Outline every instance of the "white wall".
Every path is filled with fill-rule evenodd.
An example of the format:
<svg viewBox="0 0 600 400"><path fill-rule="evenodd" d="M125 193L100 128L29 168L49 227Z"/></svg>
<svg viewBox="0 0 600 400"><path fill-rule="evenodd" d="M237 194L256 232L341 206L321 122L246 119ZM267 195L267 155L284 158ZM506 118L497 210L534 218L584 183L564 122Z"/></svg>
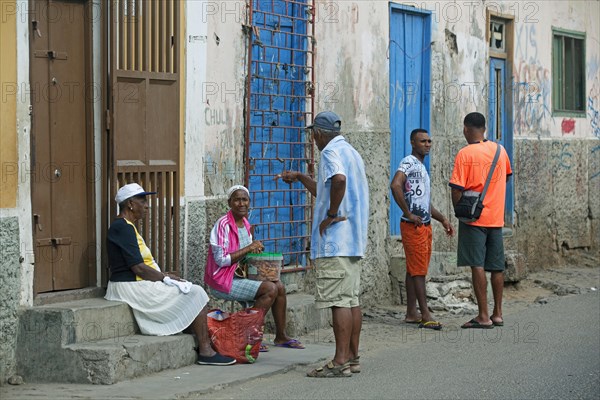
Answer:
<svg viewBox="0 0 600 400"><path fill-rule="evenodd" d="M19 233L23 260L21 264L21 293L20 304L24 306L31 306L33 302L33 273L34 251L31 214L32 214L31 203L30 146L31 119L30 114L30 94L29 57L29 16L27 12L29 5L27 0L21 0L16 2L18 7L17 26L17 78L18 82L17 105L17 121L18 143L19 171L17 206L16 210L19 220Z"/></svg>
<svg viewBox="0 0 600 400"><path fill-rule="evenodd" d="M208 64L204 86L203 102L197 106L205 125L205 195L221 195L233 184L243 183L244 163L243 165L244 137L245 78L247 74L247 37L243 34L242 25L247 23L246 3L242 1L212 2L204 14L208 22L207 39L207 60Z"/></svg>
<svg viewBox="0 0 600 400"><path fill-rule="evenodd" d="M206 129L204 117L201 111L203 102L203 87L206 80L207 46L207 24L206 11L208 7L208 1L188 1L185 6L186 34L182 41L186 64L185 89L186 96L185 103L185 169L184 173L185 197L190 200L204 196L204 179L203 156L206 137Z"/></svg>

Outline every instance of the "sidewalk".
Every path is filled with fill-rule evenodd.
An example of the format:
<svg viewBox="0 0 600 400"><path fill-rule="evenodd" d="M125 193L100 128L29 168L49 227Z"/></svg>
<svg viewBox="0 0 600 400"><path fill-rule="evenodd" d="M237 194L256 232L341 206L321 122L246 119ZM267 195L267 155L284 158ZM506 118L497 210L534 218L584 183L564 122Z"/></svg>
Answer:
<svg viewBox="0 0 600 400"><path fill-rule="evenodd" d="M175 399L195 394L202 394L221 389L229 385L242 383L246 381L279 373L285 372L297 366L314 364L333 356L335 349L333 345L315 344L304 342L306 348L302 350L281 348L270 345L270 352L261 353L255 364L239 364L221 367L193 365L178 369L165 371L136 379L117 383L113 385L55 384L45 384L28 383L18 386L7 385L0 387L0 400L47 399Z"/></svg>

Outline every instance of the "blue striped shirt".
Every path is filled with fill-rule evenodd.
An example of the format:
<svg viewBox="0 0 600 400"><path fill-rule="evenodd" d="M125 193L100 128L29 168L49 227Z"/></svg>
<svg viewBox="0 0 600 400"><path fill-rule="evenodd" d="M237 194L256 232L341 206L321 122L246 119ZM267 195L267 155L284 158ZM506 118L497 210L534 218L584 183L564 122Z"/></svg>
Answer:
<svg viewBox="0 0 600 400"><path fill-rule="evenodd" d="M359 153L347 142L343 136L339 135L333 138L322 151L319 166L317 181L317 194L313 220L311 247L311 259L330 257L351 257L355 256L364 257L367 243L367 233L369 213L369 190L363 160ZM329 225L321 237L319 231L319 225L325 218L330 205L331 178L338 174L344 175L346 179L346 190L338 211L338 216L344 216L348 219Z"/></svg>

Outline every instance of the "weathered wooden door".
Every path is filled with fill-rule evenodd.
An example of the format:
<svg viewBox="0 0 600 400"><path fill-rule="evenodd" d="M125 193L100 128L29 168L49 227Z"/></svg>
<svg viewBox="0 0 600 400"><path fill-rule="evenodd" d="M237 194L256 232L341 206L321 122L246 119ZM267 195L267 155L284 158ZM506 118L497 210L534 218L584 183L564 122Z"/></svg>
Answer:
<svg viewBox="0 0 600 400"><path fill-rule="evenodd" d="M32 121L31 164L33 231L35 251L34 286L35 293L86 287L90 284L90 270L96 267L94 262L95 250L93 235L90 231L94 220L94 212L90 202L94 171L93 164L88 156L91 142L91 130L89 126L89 109L86 105L87 72L86 68L87 40L87 22L86 1L31 0L30 5L30 44Z"/></svg>
<svg viewBox="0 0 600 400"><path fill-rule="evenodd" d="M150 215L141 225L142 233L156 260L165 271L179 270L179 197L180 85L180 12L181 2L177 0L115 0L110 2L110 74L111 84L109 89L110 139L109 147L111 154L111 200L119 187L127 183L137 182L149 191L156 191L158 195L150 196ZM111 202L111 215L115 215L115 203Z"/></svg>
<svg viewBox="0 0 600 400"><path fill-rule="evenodd" d="M514 22L513 18L506 18L488 11L488 28L487 36L489 47L489 70L487 139L500 143L505 149L511 161L513 160L513 117L512 100L513 96L511 83L514 40L513 41ZM514 200L514 192L513 179L509 179L507 183L505 203L505 227L513 227Z"/></svg>
<svg viewBox="0 0 600 400"><path fill-rule="evenodd" d="M411 152L410 137L411 131L416 128L430 129L431 30L431 11L417 10L413 7L390 3L390 108L391 149L390 160L390 176L394 176L401 160ZM391 201L390 210L390 230L392 235L400 235L400 219L402 212L395 203ZM429 170L429 158L425 158L426 165Z"/></svg>

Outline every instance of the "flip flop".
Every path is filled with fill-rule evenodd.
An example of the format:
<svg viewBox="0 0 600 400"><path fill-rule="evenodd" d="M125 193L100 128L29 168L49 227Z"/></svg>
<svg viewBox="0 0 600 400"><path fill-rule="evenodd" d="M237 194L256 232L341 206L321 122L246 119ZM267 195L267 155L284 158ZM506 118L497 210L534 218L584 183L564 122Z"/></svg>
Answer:
<svg viewBox="0 0 600 400"><path fill-rule="evenodd" d="M420 324L422 323L422 319L411 321L404 319L406 320L403 320L404 323L411 324Z"/></svg>
<svg viewBox="0 0 600 400"><path fill-rule="evenodd" d="M282 343L274 343L274 346L279 347L281 347L293 349L303 349L305 348L303 344L299 341L295 339L291 339L286 342Z"/></svg>
<svg viewBox="0 0 600 400"><path fill-rule="evenodd" d="M502 320L498 321L494 321L492 318L492 322L494 326L496 326L500 327L504 326L504 321Z"/></svg>
<svg viewBox="0 0 600 400"><path fill-rule="evenodd" d="M260 347L259 352L267 352L269 351L269 347L267 345L263 344L261 344Z"/></svg>
<svg viewBox="0 0 600 400"><path fill-rule="evenodd" d="M442 329L442 324L436 321L426 321L428 322L423 322L418 325L418 328L423 328L427 329L440 330Z"/></svg>
<svg viewBox="0 0 600 400"><path fill-rule="evenodd" d="M494 328L494 324L493 323L488 325L480 323L473 318L474 319L472 319L461 326L462 329L490 329Z"/></svg>

